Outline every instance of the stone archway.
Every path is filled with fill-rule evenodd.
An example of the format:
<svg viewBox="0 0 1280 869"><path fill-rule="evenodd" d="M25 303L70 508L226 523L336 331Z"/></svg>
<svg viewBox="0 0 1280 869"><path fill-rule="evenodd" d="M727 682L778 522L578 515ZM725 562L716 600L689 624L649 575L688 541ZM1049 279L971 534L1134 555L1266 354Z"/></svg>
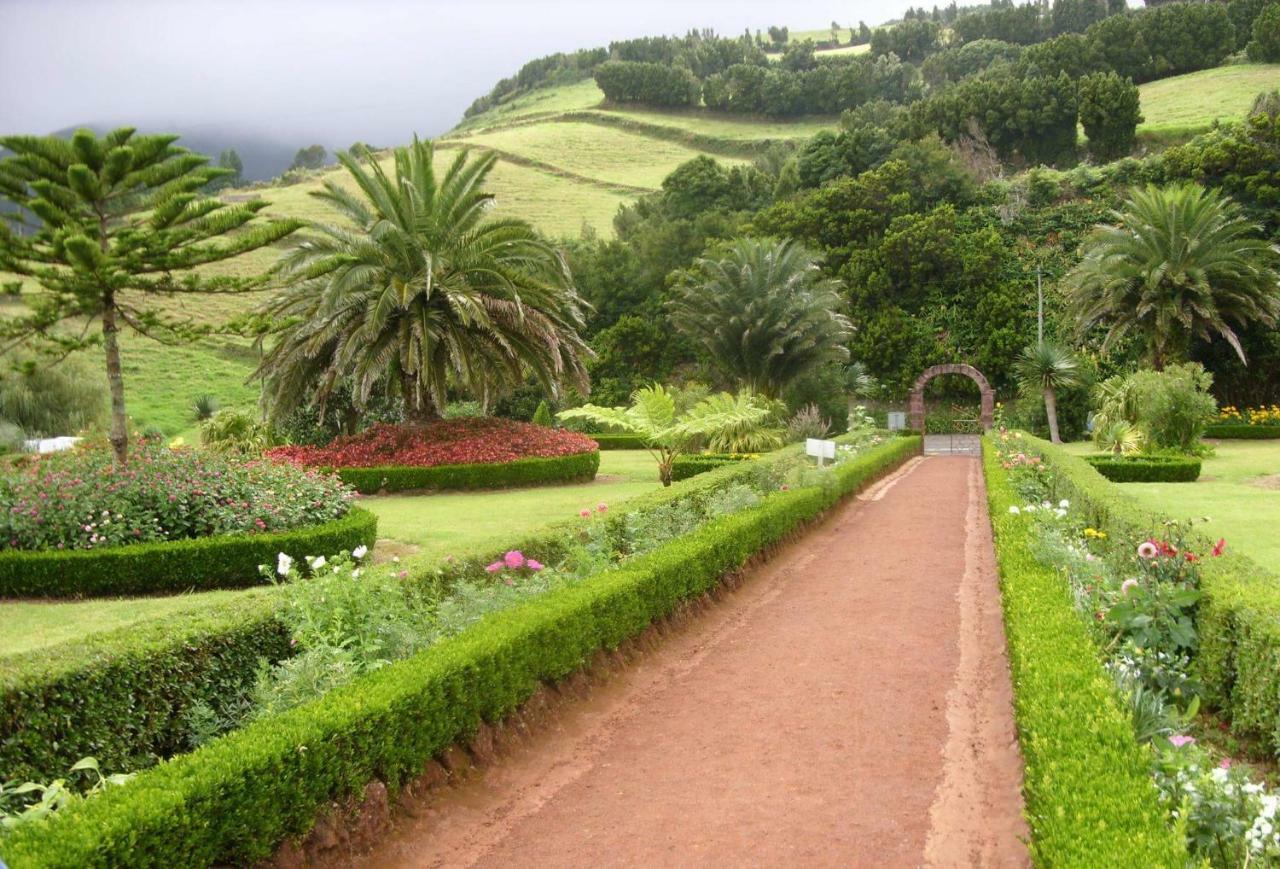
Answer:
<svg viewBox="0 0 1280 869"><path fill-rule="evenodd" d="M935 365L925 370L917 380L910 394L909 406L910 426L913 430L923 433L925 426L925 413L924 390L929 381L940 375L949 374L960 374L968 377L976 383L980 390L980 414L982 429L987 430L993 427L994 411L994 393L984 375L968 363Z"/></svg>

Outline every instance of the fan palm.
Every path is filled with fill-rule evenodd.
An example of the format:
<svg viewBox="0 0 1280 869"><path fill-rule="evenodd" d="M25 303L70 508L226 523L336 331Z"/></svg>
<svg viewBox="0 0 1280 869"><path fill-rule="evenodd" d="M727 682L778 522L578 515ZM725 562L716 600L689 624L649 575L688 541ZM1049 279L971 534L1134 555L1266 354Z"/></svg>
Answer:
<svg viewBox="0 0 1280 869"><path fill-rule="evenodd" d="M1272 326L1280 312L1276 270L1280 249L1257 236L1257 227L1242 216L1236 204L1220 192L1190 183L1161 188L1153 186L1136 192L1114 216L1116 225L1097 227L1086 243L1083 259L1065 281L1070 303L1082 331L1098 324L1107 328L1104 348L1117 339L1134 333L1143 339L1152 365L1159 370L1166 364L1184 359L1192 339L1211 340L1216 335L1227 341L1243 362L1246 358L1235 329L1256 321Z"/></svg>
<svg viewBox="0 0 1280 869"><path fill-rule="evenodd" d="M663 486L671 485L673 460L693 449L702 439L743 438L755 427L763 426L772 414L772 408L755 396L745 393L734 396L726 394L707 396L684 414L677 414L675 396L659 384L637 390L633 395L631 407L612 408L587 405L562 411L557 415L560 420L580 419L640 435L658 462L659 476Z"/></svg>
<svg viewBox="0 0 1280 869"><path fill-rule="evenodd" d="M584 309L563 256L520 219L486 219L493 197L482 189L496 157L458 154L441 177L434 168L432 143L415 139L411 146L394 149L394 175L388 174L371 153L338 155L356 188L354 192L332 180L314 194L347 222L316 224L281 264L284 276L294 282L265 306L264 314L289 323L255 373L266 382L265 396L276 411L288 410L317 382L321 397L338 382L350 382L356 404L363 404L376 387L400 392L406 421L419 425L437 419L451 385L483 400L532 376L553 395L565 382L586 390L587 375L582 359L591 352L579 335Z"/></svg>
<svg viewBox="0 0 1280 869"><path fill-rule="evenodd" d="M848 360L847 342L853 327L839 311L841 282L822 277L815 256L797 243L739 238L722 256L702 257L675 287L670 311L676 327L704 347L715 367L738 387L776 399L790 383L818 367Z"/></svg>
<svg viewBox="0 0 1280 869"><path fill-rule="evenodd" d="M1027 394L1039 393L1043 396L1051 441L1055 443L1061 443L1057 416L1056 395L1058 390L1076 385L1081 381L1078 361L1068 348L1049 342L1042 341L1025 349L1017 362L1016 373L1022 390Z"/></svg>

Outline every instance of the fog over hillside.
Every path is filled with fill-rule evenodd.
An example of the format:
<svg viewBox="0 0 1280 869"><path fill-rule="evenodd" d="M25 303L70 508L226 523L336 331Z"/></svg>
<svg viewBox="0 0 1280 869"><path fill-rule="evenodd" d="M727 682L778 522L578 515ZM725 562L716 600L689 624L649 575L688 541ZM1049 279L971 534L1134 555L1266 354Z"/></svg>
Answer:
<svg viewBox="0 0 1280 869"><path fill-rule="evenodd" d="M616 4L580 0L444 2L299 0L192 2L181 0L6 0L0 3L0 133L44 133L84 124L110 126L121 123L180 131L213 146L235 145L249 164L248 151L291 154L299 146L318 142L331 150L359 140L379 146L404 142L414 133L432 136L450 129L473 99L530 59L553 52L607 44L610 40L710 27L725 35L776 25L814 29L866 20L869 25L900 15L911 4L905 0L788 0L694 0ZM263 175L256 157L247 175Z"/></svg>

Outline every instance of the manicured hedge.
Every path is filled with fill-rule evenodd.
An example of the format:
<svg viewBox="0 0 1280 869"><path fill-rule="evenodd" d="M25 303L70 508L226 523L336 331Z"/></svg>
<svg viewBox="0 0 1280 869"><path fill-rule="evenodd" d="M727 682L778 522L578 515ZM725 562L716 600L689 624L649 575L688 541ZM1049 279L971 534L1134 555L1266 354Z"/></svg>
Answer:
<svg viewBox="0 0 1280 869"><path fill-rule="evenodd" d="M1085 456L1086 461L1105 477L1114 482L1194 482L1200 476L1202 464L1200 458L1173 456L1116 456L1108 454Z"/></svg>
<svg viewBox="0 0 1280 869"><path fill-rule="evenodd" d="M258 565L275 563L278 552L285 552L296 559L309 555L328 555L365 545L372 547L376 539L377 516L354 506L344 517L321 525L281 532L227 535L159 543L146 543L92 550L0 552L0 597L58 597L138 595L243 587L262 583Z"/></svg>
<svg viewBox="0 0 1280 869"><path fill-rule="evenodd" d="M1121 707L1084 622L1074 608L1066 580L1055 570L1035 558L1033 532L1025 518L1009 514L1009 507L1021 504L987 439L983 447L991 520L995 536L1008 648L1015 693L1015 713L1025 765L1024 788L1033 864L1044 866L1187 866L1188 856L1182 839L1166 822L1151 775L1149 750L1138 744L1130 718Z"/></svg>
<svg viewBox="0 0 1280 869"><path fill-rule="evenodd" d="M289 633L274 616L274 590L260 589L212 607L145 622L76 643L66 643L5 658L0 669L0 768L3 779L46 781L63 775L79 758L94 756L106 772L133 771L187 748L186 713L198 703L219 711L255 679L260 661L277 661L289 655Z"/></svg>
<svg viewBox="0 0 1280 869"><path fill-rule="evenodd" d="M1227 423L1208 425L1203 437L1222 439L1280 439L1280 425L1258 425Z"/></svg>
<svg viewBox="0 0 1280 869"><path fill-rule="evenodd" d="M511 462L413 467L334 468L342 481L364 494L421 489L444 490L463 490L528 486L555 483L586 482L595 478L600 459L598 450L565 456L523 459Z"/></svg>
<svg viewBox="0 0 1280 869"><path fill-rule="evenodd" d="M1237 732L1257 738L1271 750L1280 749L1280 615L1280 577L1233 549L1230 539L1224 556L1200 561L1202 596L1197 613L1200 647L1195 666L1210 704L1223 712ZM1092 526L1137 537L1147 534L1167 517L1155 515L1101 476L1086 461L1040 439L1023 436L1028 450L1041 454L1053 470L1054 497L1069 497L1075 506L1084 509ZM1213 541L1200 540L1201 551L1208 551Z"/></svg>
<svg viewBox="0 0 1280 869"><path fill-rule="evenodd" d="M619 450L646 449L648 445L644 438L637 435L624 433L612 433L594 434L587 435L592 439L596 441L599 446L600 450Z"/></svg>
<svg viewBox="0 0 1280 869"><path fill-rule="evenodd" d="M731 464L748 460L745 456L734 454L719 454L710 453L704 454L678 456L674 461L672 467L672 480L682 480Z"/></svg>
<svg viewBox="0 0 1280 869"><path fill-rule="evenodd" d="M836 485L779 492L752 509L725 516L647 555L584 581L490 616L468 630L409 659L391 665L312 702L258 722L139 775L127 785L63 809L49 823L21 826L0 844L0 850L13 869L41 866L203 866L215 863L250 863L267 857L283 838L306 831L324 805L358 792L371 778L381 778L394 790L422 769L424 762L473 732L481 721L497 722L528 699L541 682L561 678L580 668L599 648L612 648L715 584L726 573L920 450L920 441L901 439L884 444L832 471Z"/></svg>

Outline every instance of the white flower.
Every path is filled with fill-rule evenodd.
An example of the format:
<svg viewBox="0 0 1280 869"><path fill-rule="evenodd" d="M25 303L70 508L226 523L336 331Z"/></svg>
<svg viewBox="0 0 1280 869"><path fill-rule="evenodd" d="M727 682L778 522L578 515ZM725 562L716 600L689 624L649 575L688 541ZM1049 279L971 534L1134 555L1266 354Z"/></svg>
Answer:
<svg viewBox="0 0 1280 869"><path fill-rule="evenodd" d="M358 579L360 576L362 571L358 567L352 571L352 579Z"/></svg>
<svg viewBox="0 0 1280 869"><path fill-rule="evenodd" d="M1061 508L1055 509L1055 515L1059 518L1063 518L1067 515L1067 511Z"/></svg>
<svg viewBox="0 0 1280 869"><path fill-rule="evenodd" d="M277 573L281 576L287 576L293 565L293 558L282 552L278 554L277 563Z"/></svg>
<svg viewBox="0 0 1280 869"><path fill-rule="evenodd" d="M1070 505L1068 499L1061 499L1058 505L1060 509L1067 509Z"/></svg>
<svg viewBox="0 0 1280 869"><path fill-rule="evenodd" d="M362 559L368 552L368 547L362 544L354 549L351 554L356 559Z"/></svg>
<svg viewBox="0 0 1280 869"><path fill-rule="evenodd" d="M1013 515L1017 515L1022 511L1015 505L1009 506L1009 513Z"/></svg>
<svg viewBox="0 0 1280 869"><path fill-rule="evenodd" d="M400 560L399 556L395 556L391 559L392 563L399 564Z"/></svg>
<svg viewBox="0 0 1280 869"><path fill-rule="evenodd" d="M308 557L308 563L313 571L317 570L324 566L327 562L327 560L323 555L318 557Z"/></svg>

